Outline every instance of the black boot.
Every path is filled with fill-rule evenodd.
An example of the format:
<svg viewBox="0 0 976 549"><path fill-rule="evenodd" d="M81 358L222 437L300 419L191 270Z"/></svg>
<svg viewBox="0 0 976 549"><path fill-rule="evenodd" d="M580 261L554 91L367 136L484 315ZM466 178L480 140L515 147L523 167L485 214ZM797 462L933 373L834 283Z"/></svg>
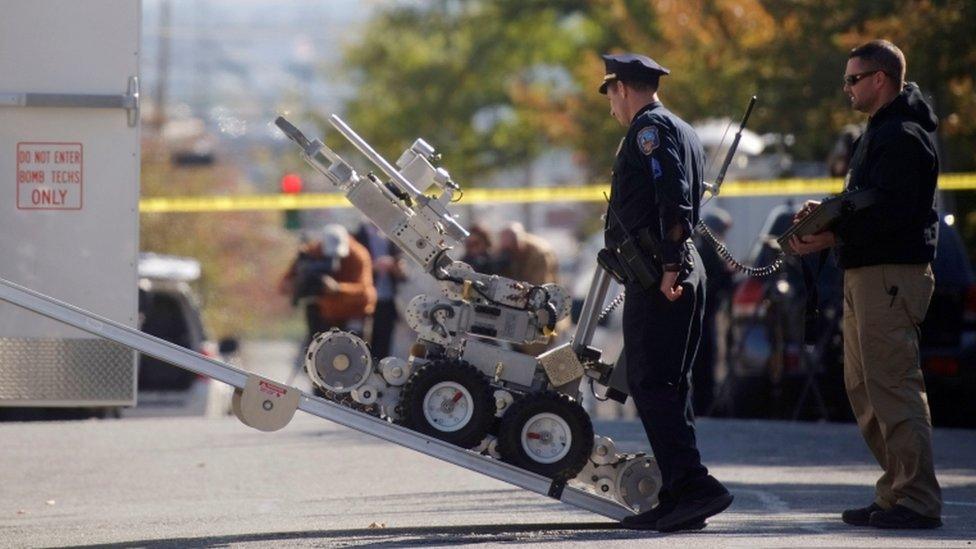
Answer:
<svg viewBox="0 0 976 549"><path fill-rule="evenodd" d="M938 517L927 517L916 512L901 505L896 505L888 510L875 511L870 515L869 526L885 529L932 529L942 527L942 520Z"/></svg>
<svg viewBox="0 0 976 549"><path fill-rule="evenodd" d="M677 502L666 489L661 489L658 495L659 499L658 505L651 509L636 515L626 517L621 521L621 525L626 528L637 530L652 530L656 528L657 519L669 513L674 509Z"/></svg>
<svg viewBox="0 0 976 549"><path fill-rule="evenodd" d="M662 490L659 496L659 504L652 509L639 514L626 517L621 521L621 525L626 528L636 530L656 530L658 520L663 516L668 514L673 511L677 503L666 491ZM698 530L705 527L704 521L695 528L687 528Z"/></svg>
<svg viewBox="0 0 976 549"><path fill-rule="evenodd" d="M723 511L730 506L734 498L723 485L709 475L698 484L700 488L682 493L678 498L677 504L671 512L658 519L656 529L661 532L669 532L684 530L700 529L706 519Z"/></svg>
<svg viewBox="0 0 976 549"><path fill-rule="evenodd" d="M649 510L639 514L626 517L621 521L621 525L626 528L636 530L652 530L656 529L657 521L663 516L671 512L674 508L675 504L672 502L669 504L662 503Z"/></svg>
<svg viewBox="0 0 976 549"><path fill-rule="evenodd" d="M868 526L871 514L877 511L883 511L884 509L876 503L872 503L866 507L845 510L842 514L842 521L850 525L857 526Z"/></svg>

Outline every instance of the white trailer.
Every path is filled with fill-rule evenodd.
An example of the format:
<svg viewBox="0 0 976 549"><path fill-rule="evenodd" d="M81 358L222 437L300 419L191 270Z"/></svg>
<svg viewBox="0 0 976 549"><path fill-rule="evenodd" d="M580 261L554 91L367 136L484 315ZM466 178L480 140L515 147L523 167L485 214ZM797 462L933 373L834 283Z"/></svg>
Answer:
<svg viewBox="0 0 976 549"><path fill-rule="evenodd" d="M71 302L130 327L137 325L138 208L140 160L139 100L138 91L141 3L133 0L40 0L36 1L0 0L0 231L0 276ZM0 406L106 407L135 404L135 354L131 349L0 302Z"/></svg>

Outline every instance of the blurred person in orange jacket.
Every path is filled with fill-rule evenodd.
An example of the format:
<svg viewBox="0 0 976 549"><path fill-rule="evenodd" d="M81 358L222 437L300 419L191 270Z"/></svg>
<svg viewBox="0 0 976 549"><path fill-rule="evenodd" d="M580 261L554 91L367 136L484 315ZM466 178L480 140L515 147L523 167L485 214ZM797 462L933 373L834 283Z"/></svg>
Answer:
<svg viewBox="0 0 976 549"><path fill-rule="evenodd" d="M279 293L292 296L292 305L304 306L308 331L306 346L316 334L334 328L345 330L350 328L351 321L360 321L374 311L377 298L373 282L372 263L368 250L351 237L345 228L337 224L327 224L317 237L302 244L298 254L279 283Z"/></svg>

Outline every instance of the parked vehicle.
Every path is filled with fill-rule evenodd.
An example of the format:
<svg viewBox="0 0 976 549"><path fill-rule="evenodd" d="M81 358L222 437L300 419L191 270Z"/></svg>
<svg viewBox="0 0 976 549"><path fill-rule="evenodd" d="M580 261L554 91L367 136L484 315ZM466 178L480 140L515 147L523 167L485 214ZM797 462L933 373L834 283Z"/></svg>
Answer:
<svg viewBox="0 0 976 549"><path fill-rule="evenodd" d="M962 238L954 228L942 222L936 259L933 265L936 282L934 294L921 329L920 353L933 420L938 424L957 426L976 426L976 280Z"/></svg>
<svg viewBox="0 0 976 549"><path fill-rule="evenodd" d="M806 291L799 258L788 257L781 272L767 279L746 278L740 281L733 296L732 309L732 340L729 374L720 392L717 411L740 417L767 417L848 420L852 418L843 385L842 296L842 273L831 253L821 268L817 283L821 313L815 345L803 346ZM920 353L934 424L976 426L976 280L961 239L953 227L942 221L936 259L933 264L936 286L927 315L921 327ZM761 234L746 261L753 265L767 265L779 254L775 239L791 224L795 206L784 205L771 210ZM815 270L819 259L815 254L802 258Z"/></svg>
<svg viewBox="0 0 976 549"><path fill-rule="evenodd" d="M233 339L224 340L219 345L209 338L201 317L198 298L191 285L200 275L200 265L195 259L141 253L139 265L139 313L141 330L147 333L208 356L231 362L237 362L237 342ZM232 390L230 386L173 366L150 356L140 355L137 380L137 407L121 410L124 417L152 415L196 415L217 416L229 413Z"/></svg>
<svg viewBox="0 0 976 549"><path fill-rule="evenodd" d="M229 414L233 390L230 386L170 365L152 357L139 354L137 377L137 406L129 408L109 407L0 407L0 421L72 420L79 419L181 415L198 415L212 417ZM217 343L209 339L201 317L199 301L191 285L200 277L200 264L195 259L142 253L138 263L139 326L142 331L202 354L239 365L238 342L230 338Z"/></svg>

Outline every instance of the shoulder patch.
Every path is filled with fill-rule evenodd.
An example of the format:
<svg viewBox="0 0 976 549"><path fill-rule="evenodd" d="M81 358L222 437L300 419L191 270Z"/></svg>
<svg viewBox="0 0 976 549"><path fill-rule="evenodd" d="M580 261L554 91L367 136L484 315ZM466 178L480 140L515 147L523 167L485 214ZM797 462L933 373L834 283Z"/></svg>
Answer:
<svg viewBox="0 0 976 549"><path fill-rule="evenodd" d="M651 158L651 165L653 177L657 180L663 176L663 171L660 164L656 158Z"/></svg>
<svg viewBox="0 0 976 549"><path fill-rule="evenodd" d="M650 155L659 145L659 139L658 128L655 126L649 126L641 129L636 138L638 147L644 155Z"/></svg>

